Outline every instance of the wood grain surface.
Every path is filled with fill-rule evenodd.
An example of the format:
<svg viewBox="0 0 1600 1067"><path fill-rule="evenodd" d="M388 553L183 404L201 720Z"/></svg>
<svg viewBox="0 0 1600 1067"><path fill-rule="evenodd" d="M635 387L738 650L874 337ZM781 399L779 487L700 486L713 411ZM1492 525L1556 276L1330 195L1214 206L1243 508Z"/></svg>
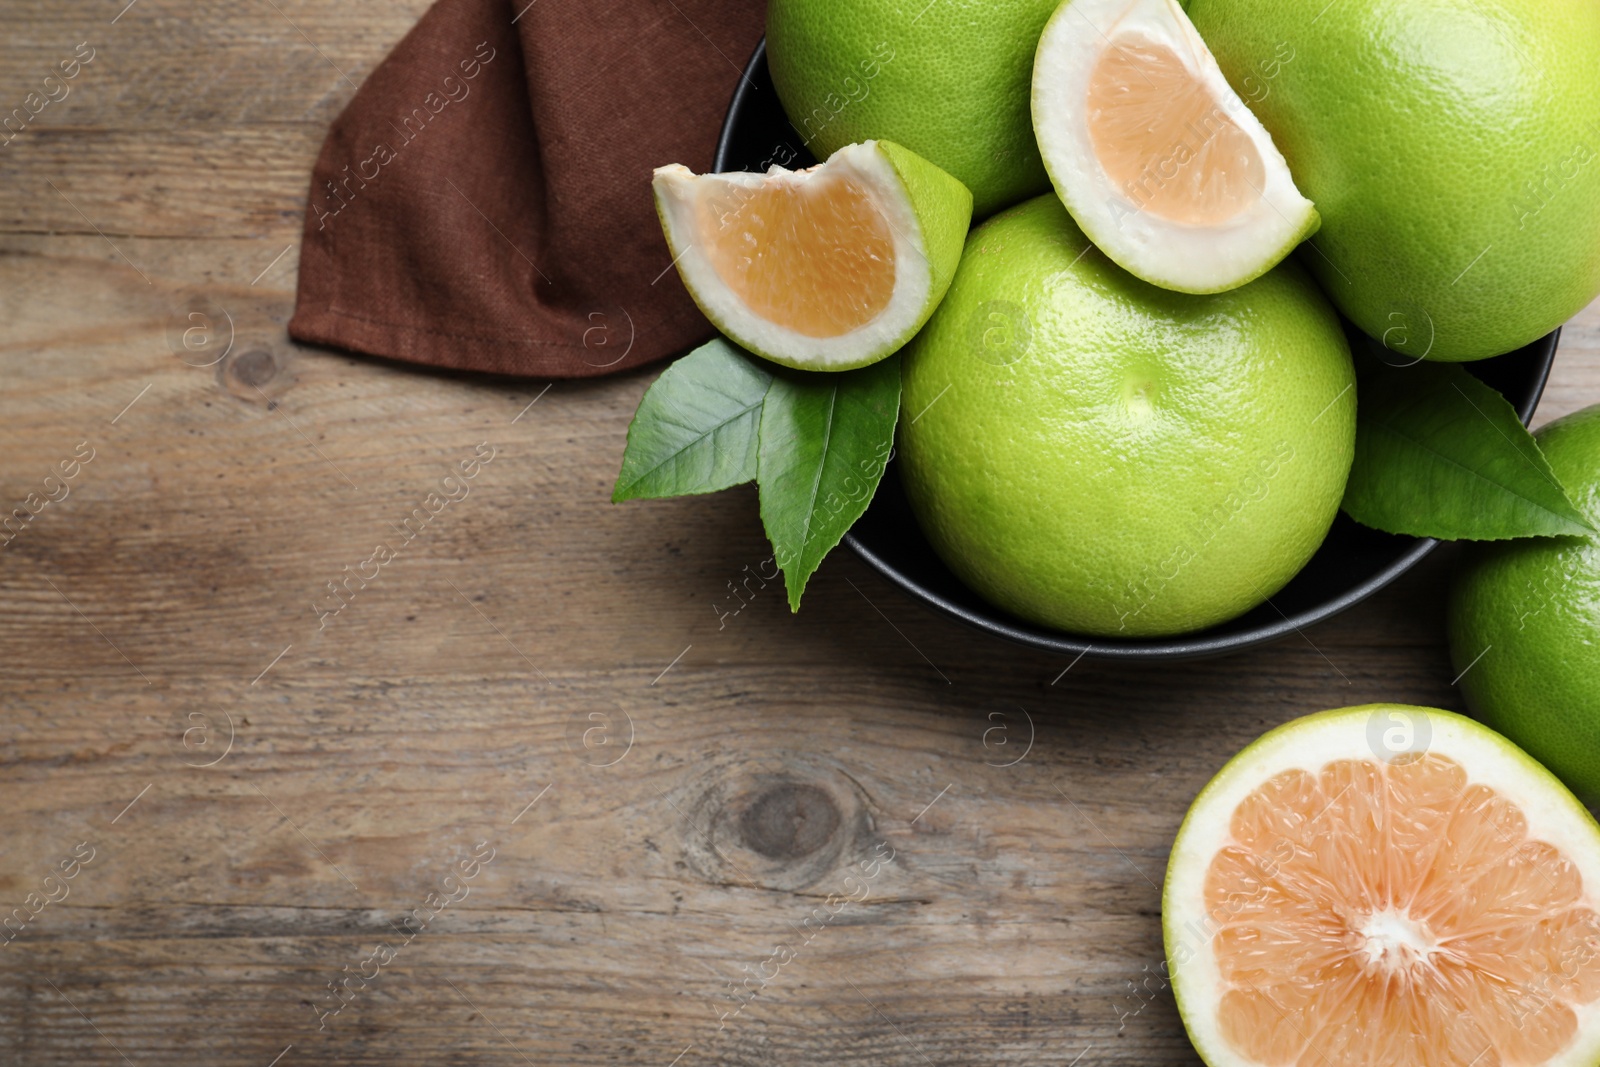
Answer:
<svg viewBox="0 0 1600 1067"><path fill-rule="evenodd" d="M573 1064L1195 1064L1160 975L1159 891L1170 841L1192 796L1232 753L1268 727L1312 710L1383 699L1459 708L1440 626L1449 550L1358 609L1304 635L1230 659L1149 668L1062 661L983 639L903 599L842 550L823 566L798 617L758 577L768 556L751 492L613 507L607 500L630 414L653 373L577 385L442 374L292 345L286 336L308 171L326 124L425 6L423 0L202 0L8 1L0 41L0 111L10 110L86 40L97 57L0 155L0 508L55 494L0 554L0 915L23 914L0 953L0 1063L22 1065ZM1592 307L1568 330L1540 421L1600 400L1600 311ZM425 522L415 517L433 492L455 496ZM396 554L371 578L375 545ZM444 482L477 456L473 478Z"/></svg>

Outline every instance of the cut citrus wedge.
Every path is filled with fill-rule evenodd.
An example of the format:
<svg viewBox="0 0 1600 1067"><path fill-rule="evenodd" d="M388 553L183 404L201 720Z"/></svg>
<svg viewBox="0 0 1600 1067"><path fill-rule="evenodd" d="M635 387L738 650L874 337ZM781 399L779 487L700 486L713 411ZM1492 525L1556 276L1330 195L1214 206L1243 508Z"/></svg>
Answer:
<svg viewBox="0 0 1600 1067"><path fill-rule="evenodd" d="M1314 206L1295 187L1289 167L1266 131L1229 84L1176 0L1066 0L1048 23L1036 52L1032 97L1034 127L1044 161L1058 194L1087 236L1114 261L1139 278L1165 288L1192 293L1213 293L1235 288L1268 271L1321 224ZM1277 74L1284 60L1279 58L1247 92L1271 91L1265 73Z"/></svg>
<svg viewBox="0 0 1600 1067"><path fill-rule="evenodd" d="M1177 835L1162 902L1165 942L1174 994L1192 1041L1210 1067L1256 1064L1307 1067L1580 1067L1593 1067L1600 1050L1600 828L1559 781L1508 741L1471 720L1448 712L1396 705L1376 705L1311 715L1270 732L1235 757L1199 795Z"/></svg>
<svg viewBox="0 0 1600 1067"><path fill-rule="evenodd" d="M659 216L681 278L700 308L723 333L750 351L781 364L806 370L847 370L871 364L895 352L920 329L944 295L953 276L970 223L972 196L961 182L911 151L887 141L869 141L839 149L825 163L797 172L776 165L765 174L735 172L697 176L679 164L656 169L653 183Z"/></svg>

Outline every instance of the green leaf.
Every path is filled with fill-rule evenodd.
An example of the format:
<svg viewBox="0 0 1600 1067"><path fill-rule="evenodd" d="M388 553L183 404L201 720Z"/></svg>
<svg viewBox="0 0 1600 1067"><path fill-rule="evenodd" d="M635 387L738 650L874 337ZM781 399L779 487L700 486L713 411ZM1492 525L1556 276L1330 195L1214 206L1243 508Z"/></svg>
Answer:
<svg viewBox="0 0 1600 1067"><path fill-rule="evenodd" d="M646 392L629 427L626 450L612 497L613 502L713 492L746 482L756 477L762 402L772 378L764 364L719 337L674 362Z"/></svg>
<svg viewBox="0 0 1600 1067"><path fill-rule="evenodd" d="M1354 463L1343 502L1344 510L1359 523L1389 532L1451 540L1497 540L1524 537L1586 534L1594 531L1569 498L1511 405L1497 392L1455 364L1422 363L1400 368L1364 359L1359 381L1358 424Z"/></svg>
<svg viewBox="0 0 1600 1067"><path fill-rule="evenodd" d="M897 354L863 369L845 372L781 372L774 376L765 401L760 428L759 486L761 518L774 550L775 562L784 571L791 611L797 611L806 584L828 552L834 548L870 503L891 452L900 399L900 363Z"/></svg>

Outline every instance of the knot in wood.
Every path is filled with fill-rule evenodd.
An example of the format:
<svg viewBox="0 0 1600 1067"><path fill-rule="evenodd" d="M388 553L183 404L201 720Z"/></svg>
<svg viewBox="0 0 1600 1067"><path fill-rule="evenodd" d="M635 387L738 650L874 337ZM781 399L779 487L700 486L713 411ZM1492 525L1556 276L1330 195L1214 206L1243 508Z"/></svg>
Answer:
<svg viewBox="0 0 1600 1067"><path fill-rule="evenodd" d="M274 355L268 349L254 348L237 354L227 362L226 373L232 381L248 389L257 389L265 387L277 376L279 368Z"/></svg>
<svg viewBox="0 0 1600 1067"><path fill-rule="evenodd" d="M850 862L873 831L867 801L856 781L833 761L810 754L771 753L757 760L741 760L708 768L689 783L671 810L681 818L683 855L689 867L708 881L731 885L756 885L781 892L805 889L830 877L841 864Z"/></svg>
<svg viewBox="0 0 1600 1067"><path fill-rule="evenodd" d="M802 783L781 783L757 795L744 810L739 820L740 835L745 845L758 854L773 859L800 859L818 851L833 839L842 822L838 807L828 792L814 785Z"/></svg>

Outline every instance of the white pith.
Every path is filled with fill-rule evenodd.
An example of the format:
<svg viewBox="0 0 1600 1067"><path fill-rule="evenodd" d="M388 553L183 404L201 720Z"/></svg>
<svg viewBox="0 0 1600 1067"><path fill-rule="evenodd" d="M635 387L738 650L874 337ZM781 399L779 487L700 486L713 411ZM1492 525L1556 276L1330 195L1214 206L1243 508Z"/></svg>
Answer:
<svg viewBox="0 0 1600 1067"><path fill-rule="evenodd" d="M1370 914L1358 926L1358 931L1364 941L1360 948L1368 967L1394 974L1419 964L1427 964L1439 947L1439 942L1425 923L1413 918L1405 912L1390 908Z"/></svg>
<svg viewBox="0 0 1600 1067"><path fill-rule="evenodd" d="M776 165L764 174L741 172L699 175L678 164L655 169L653 184L666 237L683 281L706 314L731 339L750 350L778 362L804 368L827 369L857 366L897 349L923 315L931 296L933 281L920 225L903 182L874 140L841 148L820 166L797 172ZM889 302L875 318L848 333L826 338L811 337L759 316L725 283L698 244L695 208L700 198L722 189L759 189L777 182L803 186L824 170L858 180L873 192L875 203L884 214L893 235L895 282Z"/></svg>
<svg viewBox="0 0 1600 1067"><path fill-rule="evenodd" d="M1199 795L1174 844L1163 901L1165 943L1173 987L1192 1041L1210 1067L1243 1067L1257 1063L1236 1050L1221 1033L1218 1012L1225 987L1212 940L1221 927L1205 912L1204 885L1211 858L1232 841L1231 819L1240 802L1273 776L1295 767L1314 774L1338 759L1376 760L1367 729L1372 715L1388 709L1364 706L1302 720L1267 735L1229 764ZM1547 842L1561 850L1582 876L1582 904L1600 911L1600 832L1577 803L1554 778L1498 736L1460 716L1428 710L1429 750L1454 760L1465 769L1469 782L1489 787L1515 803L1526 817L1527 839ZM1360 926L1369 967L1394 974L1411 967L1428 966L1434 954L1449 950L1435 942L1431 931L1405 914L1389 911L1368 916ZM1591 1067L1600 1060L1600 1002L1571 1005L1579 1026L1573 1042L1541 1067ZM1309 1052L1302 1062L1319 1062ZM1173 963L1183 947L1183 963Z"/></svg>
<svg viewBox="0 0 1600 1067"><path fill-rule="evenodd" d="M1192 292L1218 292L1250 280L1281 259L1304 233L1315 207L1297 190L1285 161L1265 129L1229 85L1176 0L1068 0L1048 23L1037 50L1033 81L1033 120L1039 147L1056 190L1081 228L1106 254L1136 276L1165 287ZM1230 219L1215 225L1187 225L1144 210L1106 174L1093 147L1088 125L1088 92L1094 68L1103 51L1126 38L1165 45L1179 56L1225 113L1252 140L1267 170L1263 194Z"/></svg>

